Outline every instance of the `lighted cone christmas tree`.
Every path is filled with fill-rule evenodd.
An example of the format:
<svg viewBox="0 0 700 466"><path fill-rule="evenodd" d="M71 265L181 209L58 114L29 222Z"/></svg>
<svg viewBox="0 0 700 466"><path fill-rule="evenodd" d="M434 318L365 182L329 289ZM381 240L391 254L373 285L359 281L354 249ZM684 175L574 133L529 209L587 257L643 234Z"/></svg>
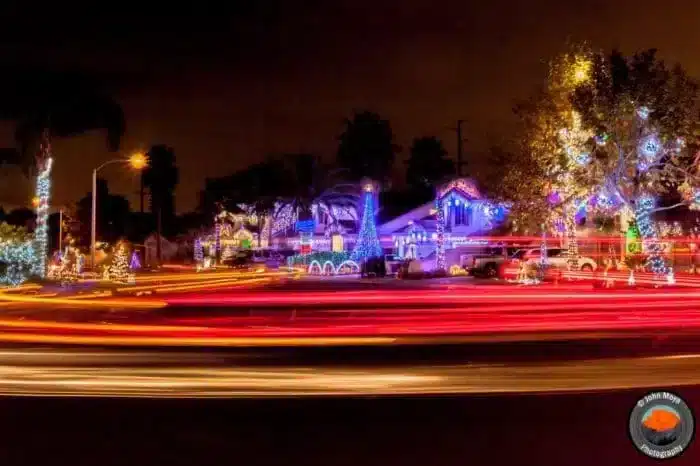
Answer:
<svg viewBox="0 0 700 466"><path fill-rule="evenodd" d="M374 216L375 214L373 189L371 184L367 184L365 187L364 205L362 221L356 244L351 257L354 261L359 262L372 257L377 257L382 255L382 249L377 234Z"/></svg>
<svg viewBox="0 0 700 466"><path fill-rule="evenodd" d="M112 263L109 269L109 276L111 281L122 283L127 283L128 279L128 269L129 265L128 256L128 249L124 243L119 243L116 250Z"/></svg>

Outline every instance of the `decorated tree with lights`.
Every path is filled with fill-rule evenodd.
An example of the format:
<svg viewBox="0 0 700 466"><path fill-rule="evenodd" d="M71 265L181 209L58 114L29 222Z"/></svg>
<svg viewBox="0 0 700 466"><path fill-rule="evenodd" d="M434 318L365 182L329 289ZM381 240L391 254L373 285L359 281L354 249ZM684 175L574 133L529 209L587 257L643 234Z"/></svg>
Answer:
<svg viewBox="0 0 700 466"><path fill-rule="evenodd" d="M697 95L698 86L679 65L671 68L657 58L654 50L648 50L626 58L616 51L609 55L596 54L591 57L590 78L576 88L571 100L572 106L581 117L582 125L595 135L587 144L591 158L581 176L585 183L597 188L590 203L599 209L621 211L626 209L634 219L647 253L647 264L655 274L670 272L661 254L661 247L653 218L654 212L686 205L696 205L699 199L700 177L695 136L698 132L699 119ZM681 196L678 202L661 202L674 197Z"/></svg>
<svg viewBox="0 0 700 466"><path fill-rule="evenodd" d="M112 262L109 268L109 276L110 280L119 283L127 283L129 270L129 251L127 246L124 242L120 242L116 247Z"/></svg>
<svg viewBox="0 0 700 466"><path fill-rule="evenodd" d="M499 166L508 165L508 170L498 180L497 190L502 198L513 201L509 218L522 230L537 231L540 225L552 225L556 228L562 227L566 233L570 265L574 269L578 267L578 247L576 237L576 218L592 192L592 188L584 176L590 162L590 151L587 144L594 134L583 126L580 115L572 106L571 99L576 89L590 78L591 54L585 47L579 46L558 57L551 64L544 88L530 100L519 105L515 110L523 126L518 152L514 154L500 152L500 157L506 157Z"/></svg>
<svg viewBox="0 0 700 466"><path fill-rule="evenodd" d="M2 222L0 225L0 285L6 285L15 286L19 285L25 281L31 276L36 263L36 258L33 243L30 236L24 228L18 227Z"/></svg>
<svg viewBox="0 0 700 466"><path fill-rule="evenodd" d="M203 262L204 258L204 253L202 243L200 239L201 238L196 238L194 242L194 249L193 253L194 257L194 260L196 264L200 264Z"/></svg>
<svg viewBox="0 0 700 466"><path fill-rule="evenodd" d="M356 244L351 256L352 260L359 262L373 257L377 257L381 256L383 252L377 234L375 219L375 208L374 204L375 194L373 185L370 183L366 183L364 189L364 203L362 220L357 238Z"/></svg>
<svg viewBox="0 0 700 466"><path fill-rule="evenodd" d="M0 120L14 122L17 150L0 150L0 163L8 163L22 166L28 174L33 173L37 178L34 201L37 214L37 224L34 243L36 260L33 273L42 277L46 275L46 262L48 254L48 216L50 208L50 195L53 160L51 141L57 137L71 137L95 129L106 129L109 149L117 150L124 131L124 117L120 106L110 96L111 92L107 90L104 82L96 77L81 73L73 73L38 71L32 68L3 74L0 78Z"/></svg>

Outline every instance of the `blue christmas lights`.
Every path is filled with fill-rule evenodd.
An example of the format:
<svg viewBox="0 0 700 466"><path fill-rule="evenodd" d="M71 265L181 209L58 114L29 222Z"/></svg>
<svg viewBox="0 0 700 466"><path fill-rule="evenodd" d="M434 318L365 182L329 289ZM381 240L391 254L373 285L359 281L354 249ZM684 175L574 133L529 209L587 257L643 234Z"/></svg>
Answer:
<svg viewBox="0 0 700 466"><path fill-rule="evenodd" d="M437 231L436 244L436 270L446 270L445 249L444 245L445 219L445 214L443 204L441 199L439 196L436 200L437 219L436 226Z"/></svg>
<svg viewBox="0 0 700 466"><path fill-rule="evenodd" d="M202 243L200 239L196 237L194 244L194 249L193 253L194 257L194 261L199 264L203 261L204 257L204 253Z"/></svg>
<svg viewBox="0 0 700 466"><path fill-rule="evenodd" d="M587 199L583 199L576 208L575 216L575 220L576 222L580 222L582 220L587 217L587 211L588 201Z"/></svg>
<svg viewBox="0 0 700 466"><path fill-rule="evenodd" d="M603 146L607 143L609 136L606 134L602 134L604 135L598 135L593 138L598 146Z"/></svg>
<svg viewBox="0 0 700 466"><path fill-rule="evenodd" d="M695 189L692 194L691 203L690 208L693 210L700 210L700 189Z"/></svg>
<svg viewBox="0 0 700 466"><path fill-rule="evenodd" d="M652 134L642 139L638 149L639 158L638 161L638 169L643 172L647 170L657 162L659 154L661 150L661 143L657 135Z"/></svg>
<svg viewBox="0 0 700 466"><path fill-rule="evenodd" d="M34 245L30 242L14 243L16 242L4 242L0 244L0 264L4 270L0 270L0 284L13 286L17 286L26 281L36 268L37 259Z"/></svg>
<svg viewBox="0 0 700 466"><path fill-rule="evenodd" d="M649 116L650 112L649 108L645 106L641 106L637 111L637 114L641 120L647 120Z"/></svg>
<svg viewBox="0 0 700 466"><path fill-rule="evenodd" d="M352 254L352 260L358 262L373 257L378 257L382 255L383 251L377 235L375 220L374 195L372 191L365 190L364 198L364 205L362 221L356 244Z"/></svg>
<svg viewBox="0 0 700 466"><path fill-rule="evenodd" d="M488 203L484 203L483 210L486 228L492 228L498 224L502 223L505 219L506 211L505 207L502 205Z"/></svg>
<svg viewBox="0 0 700 466"><path fill-rule="evenodd" d="M581 152L573 156L573 159L575 163L582 166L588 164L591 160L591 158L590 153L585 152Z"/></svg>
<svg viewBox="0 0 700 466"><path fill-rule="evenodd" d="M668 273L668 269L662 256L662 247L658 240L656 231L651 218L651 214L655 206L655 199L649 195L643 195L636 201L635 208L637 226L649 254L647 263L653 273L658 274Z"/></svg>
<svg viewBox="0 0 700 466"><path fill-rule="evenodd" d="M313 233L313 232L315 228L315 221L312 219L308 220L301 220L296 222L295 227L296 231L306 233Z"/></svg>

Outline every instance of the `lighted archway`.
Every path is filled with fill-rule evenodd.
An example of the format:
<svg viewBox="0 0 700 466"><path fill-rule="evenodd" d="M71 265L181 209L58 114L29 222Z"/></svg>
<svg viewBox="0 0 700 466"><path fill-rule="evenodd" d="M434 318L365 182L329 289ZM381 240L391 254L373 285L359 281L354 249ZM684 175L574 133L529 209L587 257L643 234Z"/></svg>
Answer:
<svg viewBox="0 0 700 466"><path fill-rule="evenodd" d="M308 274L313 275L321 275L322 271L322 267L318 261L312 261L309 266L308 270Z"/></svg>
<svg viewBox="0 0 700 466"><path fill-rule="evenodd" d="M335 267L331 261L326 261L323 266L322 270L322 274L325 275L333 275L337 272L336 271Z"/></svg>
<svg viewBox="0 0 700 466"><path fill-rule="evenodd" d="M344 274L351 274L360 272L360 266L354 261L349 260L343 262L338 266L335 273L339 275Z"/></svg>

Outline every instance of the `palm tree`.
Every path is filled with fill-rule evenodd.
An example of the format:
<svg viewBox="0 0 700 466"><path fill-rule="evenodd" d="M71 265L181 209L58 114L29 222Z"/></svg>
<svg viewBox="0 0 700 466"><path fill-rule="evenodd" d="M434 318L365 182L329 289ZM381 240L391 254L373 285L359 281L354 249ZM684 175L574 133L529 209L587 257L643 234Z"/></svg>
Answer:
<svg viewBox="0 0 700 466"><path fill-rule="evenodd" d="M287 184L284 189L283 202L291 206L292 212L295 212L299 220L307 220L312 217L314 205L328 212L331 221L330 225L338 226L337 210L355 213L361 196L357 183L344 183L340 176L341 170L331 170L321 164L319 158L313 155L304 153L285 156L285 161L291 165Z"/></svg>
<svg viewBox="0 0 700 466"><path fill-rule="evenodd" d="M167 233L171 233L175 216L175 209L174 192L179 180L179 170L176 164L174 149L164 145L156 145L151 148L147 154L149 165L142 171L142 184L149 189L151 214L155 215L157 228L157 253L158 261L161 262L161 241L163 224Z"/></svg>
<svg viewBox="0 0 700 466"><path fill-rule="evenodd" d="M78 73L59 73L42 70L27 70L23 72L0 73L0 88L7 92L0 91L0 120L15 122L16 150L0 150L0 162L20 165L27 174L34 173L37 177L35 204L37 212L37 226L35 232L35 246L38 259L35 273L41 277L45 276L48 251L48 221L53 153L50 145L53 138L75 136L94 129L106 129L109 150L118 150L125 127L123 112L119 104L99 85L96 77Z"/></svg>

